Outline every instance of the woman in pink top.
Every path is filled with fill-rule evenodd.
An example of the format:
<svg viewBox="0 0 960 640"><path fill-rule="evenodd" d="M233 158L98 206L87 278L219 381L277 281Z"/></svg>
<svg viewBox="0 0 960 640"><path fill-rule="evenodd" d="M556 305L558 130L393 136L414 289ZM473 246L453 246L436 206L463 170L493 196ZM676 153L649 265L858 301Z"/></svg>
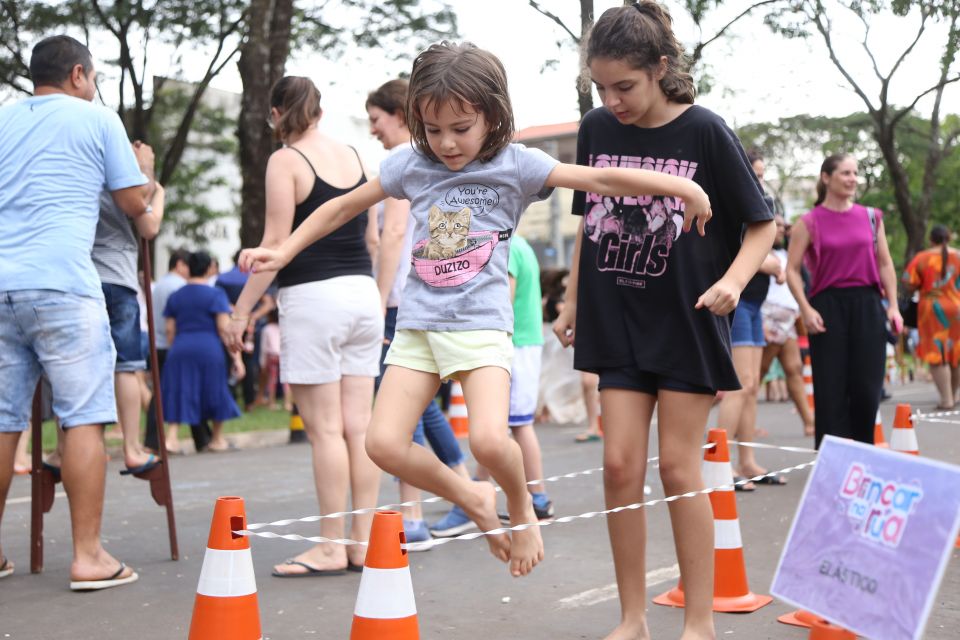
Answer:
<svg viewBox="0 0 960 640"><path fill-rule="evenodd" d="M885 235L881 212L853 202L857 186L857 162L849 154L833 154L823 162L818 183L815 207L794 224L788 256L787 279L790 289L798 303L809 335L816 403L815 425L816 445L827 435L845 437L872 444L875 418L881 397L885 359L886 322L899 334L903 324L897 305L896 276ZM805 263L811 275L810 291L804 291L800 264ZM883 296L889 301L884 311Z"/></svg>

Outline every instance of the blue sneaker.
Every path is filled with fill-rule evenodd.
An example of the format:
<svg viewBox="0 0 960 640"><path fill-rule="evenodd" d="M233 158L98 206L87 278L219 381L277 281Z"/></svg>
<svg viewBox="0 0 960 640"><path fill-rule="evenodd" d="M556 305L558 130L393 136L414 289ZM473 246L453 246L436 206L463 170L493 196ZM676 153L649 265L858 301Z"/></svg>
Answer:
<svg viewBox="0 0 960 640"><path fill-rule="evenodd" d="M552 502L548 497L546 493L532 493L532 500L536 517L540 520L548 519L553 517L555 512Z"/></svg>
<svg viewBox="0 0 960 640"><path fill-rule="evenodd" d="M410 520L404 519L403 524L406 542L409 543L425 542L432 539L430 532L424 520ZM421 550L430 550L428 548Z"/></svg>
<svg viewBox="0 0 960 640"><path fill-rule="evenodd" d="M478 527L466 514L459 506L454 505L448 513L438 521L429 527L429 531L434 537L443 538L456 536Z"/></svg>

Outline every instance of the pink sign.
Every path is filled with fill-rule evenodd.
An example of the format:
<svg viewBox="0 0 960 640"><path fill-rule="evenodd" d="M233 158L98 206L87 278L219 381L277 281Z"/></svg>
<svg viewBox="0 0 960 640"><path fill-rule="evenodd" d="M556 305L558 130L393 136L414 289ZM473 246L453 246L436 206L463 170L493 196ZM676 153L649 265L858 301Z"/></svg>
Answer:
<svg viewBox="0 0 960 640"><path fill-rule="evenodd" d="M770 591L779 598L866 637L900 640L920 639L960 527L960 467L833 437L823 440L816 466L808 481Z"/></svg>

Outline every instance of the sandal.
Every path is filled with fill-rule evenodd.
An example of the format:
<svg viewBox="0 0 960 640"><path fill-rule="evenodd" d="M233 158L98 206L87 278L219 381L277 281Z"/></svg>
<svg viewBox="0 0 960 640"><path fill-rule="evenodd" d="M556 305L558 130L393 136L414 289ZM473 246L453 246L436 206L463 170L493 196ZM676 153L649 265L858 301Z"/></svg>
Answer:
<svg viewBox="0 0 960 640"><path fill-rule="evenodd" d="M745 476L734 476L734 487L735 491L752 492L756 490L756 487L753 481L748 480Z"/></svg>
<svg viewBox="0 0 960 640"><path fill-rule="evenodd" d="M576 443L580 443L593 442L602 440L602 435L595 433L585 432L577 435L574 439Z"/></svg>

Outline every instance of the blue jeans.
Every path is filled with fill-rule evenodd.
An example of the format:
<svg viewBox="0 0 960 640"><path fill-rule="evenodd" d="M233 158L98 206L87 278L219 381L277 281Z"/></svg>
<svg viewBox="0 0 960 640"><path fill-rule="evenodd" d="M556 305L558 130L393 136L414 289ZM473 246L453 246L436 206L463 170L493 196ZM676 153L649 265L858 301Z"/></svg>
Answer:
<svg viewBox="0 0 960 640"><path fill-rule="evenodd" d="M448 466L452 467L464 462L465 457L451 427L436 402L431 401L424 411L413 435L413 442L425 447L427 440L439 459ZM381 374L375 381L375 387L378 391L386 367L384 360L390 345L395 335L396 327L397 307L388 307L385 319L385 342L382 348L381 361Z"/></svg>
<svg viewBox="0 0 960 640"><path fill-rule="evenodd" d="M50 382L53 394L53 410L64 428L116 422L113 378L116 353L111 337L107 312L102 300L58 291L45 290L0 291L0 424L0 432L18 432L26 429L29 422L32 396L42 371Z"/></svg>
<svg viewBox="0 0 960 640"><path fill-rule="evenodd" d="M105 283L101 283L109 319L111 334L117 354L115 371L120 372L134 372L146 369L146 357L141 345L140 314L136 291L120 285Z"/></svg>

